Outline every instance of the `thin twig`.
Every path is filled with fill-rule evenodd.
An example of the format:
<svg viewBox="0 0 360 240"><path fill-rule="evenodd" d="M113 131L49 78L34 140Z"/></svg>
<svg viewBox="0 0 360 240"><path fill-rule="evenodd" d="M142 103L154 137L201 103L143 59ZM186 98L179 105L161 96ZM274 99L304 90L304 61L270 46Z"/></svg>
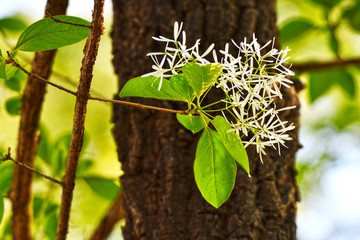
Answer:
<svg viewBox="0 0 360 240"><path fill-rule="evenodd" d="M85 44L84 51L84 55L82 63L79 85L77 93L73 122L73 127L68 156L63 183L63 187L57 231L56 236L56 240L65 240L68 232L71 206L72 205L73 193L75 185L77 167L82 147L85 128L85 121L87 109L88 96L89 96L91 84L93 76L93 70L98 52L99 44L102 33L103 35L104 23L104 19L103 15L104 7L104 0L94 0L94 9L92 19L92 27L90 30L89 36Z"/></svg>
<svg viewBox="0 0 360 240"><path fill-rule="evenodd" d="M49 81L49 80L46 79L41 77L36 74L32 73L29 72L20 65L17 63L15 61L11 56L11 55L7 50L7 56L8 54L9 58L7 61L22 71L30 77L36 78L37 79L41 81L57 88L61 90L71 94L75 96L77 95L77 93L59 85Z"/></svg>
<svg viewBox="0 0 360 240"><path fill-rule="evenodd" d="M358 65L360 65L360 58L352 58L354 59L340 60L342 59L332 61L322 62L312 62L300 64L294 64L291 66L291 70L301 72L313 70L329 69L330 68L343 67L355 64Z"/></svg>
<svg viewBox="0 0 360 240"><path fill-rule="evenodd" d="M12 161L18 165L25 168L34 173L35 173L40 176L44 177L44 178L49 180L62 186L62 182L58 180L44 174L23 163L18 161L15 159L11 157L11 152L10 154L11 148L8 148L8 152L9 153L5 154L4 158L0 158L0 160L5 162L6 161L8 160Z"/></svg>
<svg viewBox="0 0 360 240"><path fill-rule="evenodd" d="M91 29L92 27L91 25L87 25L74 23L66 21L61 20L54 17L50 14L51 13L46 12L46 15L51 18L54 22L62 23L70 25L82 27L89 28Z"/></svg>
<svg viewBox="0 0 360 240"><path fill-rule="evenodd" d="M106 99L89 96L88 100L95 100L103 102L108 102L118 104L127 105L136 107L144 109L149 109L166 112L171 113L176 113L184 115L188 114L185 112L188 110L176 110L164 108L152 106L135 103L126 101L118 100Z"/></svg>
<svg viewBox="0 0 360 240"><path fill-rule="evenodd" d="M136 103L125 101L108 99L90 96L89 94L88 99L90 100L94 100L104 102L108 102L118 104L127 105L137 107L143 109L148 109L166 112L171 113L176 113L180 114L185 115L187 110L176 110L158 107ZM9 56L9 60L8 60L11 64L19 69L29 76L39 80L50 85L75 96L77 96L77 92L72 91L66 88L54 83L35 74L29 72L20 65L14 61L14 60L9 52L7 52L8 56Z"/></svg>

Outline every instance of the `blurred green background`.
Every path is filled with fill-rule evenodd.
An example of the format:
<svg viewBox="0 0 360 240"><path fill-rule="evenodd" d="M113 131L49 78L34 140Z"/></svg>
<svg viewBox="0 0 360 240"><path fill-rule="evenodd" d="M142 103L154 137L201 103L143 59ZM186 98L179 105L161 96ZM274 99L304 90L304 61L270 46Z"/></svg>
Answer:
<svg viewBox="0 0 360 240"><path fill-rule="evenodd" d="M345 64L345 66L308 71L297 71L297 77L307 86L299 95L301 103L301 119L300 140L303 147L297 155L298 178L301 194L297 221L298 225L298 239L307 240L336 239L360 239L360 192L357 186L360 182L360 98L359 93L360 65ZM305 63L313 63L312 66L318 66L325 62L337 62L360 58L360 1L354 0L279 0L277 4L280 39L283 49L287 46L291 49L290 54L294 69ZM119 189L118 177L121 173L111 132L111 104L90 101L86 123L87 144L82 154L75 193L71 222L70 239L82 239L88 237L103 215ZM36 168L60 179L71 129L75 97L48 86L41 120L43 136ZM2 2L0 12L0 47L4 52L14 46L17 38L27 25L42 18L46 0L23 1L25 0ZM18 98L25 84L25 76L19 72L9 81L0 79L0 148L5 149L10 146L15 152L19 119L17 112ZM61 190L51 184L41 180L35 181L34 188L35 197L34 201L35 219L34 229L37 239L53 238ZM111 29L111 1L106 6L105 30L94 72L93 95L111 98L117 91L116 81L111 62L111 40L109 36ZM59 49L54 66L54 71L71 79L65 79L53 73L51 80L74 90L79 76L84 41L77 44ZM70 2L68 14L91 20L92 1L79 0ZM0 165L0 191L6 192L11 172L11 162ZM6 211L5 218L0 227L0 239L9 239L9 211ZM22 65L28 68L33 55L22 53L17 56ZM110 239L118 239L121 234L119 226L115 230ZM6 210L10 207L6 201ZM43 202L44 198L51 201Z"/></svg>

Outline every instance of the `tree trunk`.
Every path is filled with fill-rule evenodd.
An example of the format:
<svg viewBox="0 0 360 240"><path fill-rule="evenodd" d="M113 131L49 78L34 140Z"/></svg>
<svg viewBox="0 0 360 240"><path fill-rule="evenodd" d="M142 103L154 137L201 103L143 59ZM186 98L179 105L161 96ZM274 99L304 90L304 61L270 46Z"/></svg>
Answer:
<svg viewBox="0 0 360 240"><path fill-rule="evenodd" d="M288 149L282 148L282 155L278 156L278 151L269 149L262 165L254 148L247 148L250 161L251 179L239 166L234 190L226 203L218 209L213 208L202 197L193 178L193 164L198 136L194 136L180 125L173 114L140 109L115 104L113 120L115 124L113 131L118 149L118 154L124 174L121 178L126 225L123 229L124 238L128 240L149 239L165 240L172 239L286 239L295 239L295 229L296 202L298 197L295 179L294 160L298 145L297 131L298 127L298 108L287 112L283 112L282 119L295 123L297 128L290 134L295 140L287 142ZM120 89L129 79L151 71L151 60L144 55L149 52L164 48L150 38L159 35L171 37L174 21L183 21L189 45L201 38L201 45L204 49L214 42L218 50L223 49L225 44L231 40L242 41L244 37L251 38L254 32L261 45L277 36L275 6L275 0L243 0L239 1L229 0L184 0L180 1L158 0L113 0L114 14L114 22L112 35L115 72L118 76ZM177 103L135 98L130 98L133 101L176 109L184 109L187 107ZM284 101L277 106L299 105L295 89L291 88L284 93Z"/></svg>

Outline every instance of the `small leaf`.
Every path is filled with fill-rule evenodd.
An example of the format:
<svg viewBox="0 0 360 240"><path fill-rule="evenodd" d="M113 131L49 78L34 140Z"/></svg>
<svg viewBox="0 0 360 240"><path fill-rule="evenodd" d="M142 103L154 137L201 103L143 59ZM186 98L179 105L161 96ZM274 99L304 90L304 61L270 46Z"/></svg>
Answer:
<svg viewBox="0 0 360 240"><path fill-rule="evenodd" d="M11 186L11 182L13 174L13 163L12 163L9 161L6 162L0 165L0 194L5 195L7 194Z"/></svg>
<svg viewBox="0 0 360 240"><path fill-rule="evenodd" d="M20 32L25 30L27 26L26 22L22 19L19 17L13 16L15 17L11 17L0 19L0 29L5 29L9 31L16 32Z"/></svg>
<svg viewBox="0 0 360 240"><path fill-rule="evenodd" d="M303 18L294 18L296 19L291 19L285 23L285 24L280 30L280 39L282 44L285 45L292 41L296 40L303 36L303 35L308 34L308 32L312 30L316 27L313 22L307 19Z"/></svg>
<svg viewBox="0 0 360 240"><path fill-rule="evenodd" d="M73 44L78 42L88 37L89 32L89 28L85 27L71 25L66 23L56 22L50 18L46 18L36 22L31 25L23 32L19 38L14 50L33 51L42 51L54 49ZM83 19L76 17L63 15L54 17L55 18L64 21L73 23L86 25L90 26L89 22Z"/></svg>
<svg viewBox="0 0 360 240"><path fill-rule="evenodd" d="M6 79L6 74L5 67L6 69L6 64L2 63L0 63L0 79Z"/></svg>
<svg viewBox="0 0 360 240"><path fill-rule="evenodd" d="M248 156L246 151L239 136L234 132L229 132L230 129L232 129L229 123L221 116L216 116L212 122L219 135L222 140L222 142L226 148L227 150L235 160L239 163L249 176L250 176L250 172L249 165Z"/></svg>
<svg viewBox="0 0 360 240"><path fill-rule="evenodd" d="M184 97L184 101L186 101L190 103L192 102L195 96L194 95L194 91L188 83L186 79L183 74L177 74L179 75L174 75L170 80L170 87L176 92L183 97Z"/></svg>
<svg viewBox="0 0 360 240"><path fill-rule="evenodd" d="M178 114L176 116L178 121L187 129L193 132L194 133L196 133L203 129L203 128L207 126L208 121L206 118L206 126L201 116L186 115Z"/></svg>
<svg viewBox="0 0 360 240"><path fill-rule="evenodd" d="M343 12L343 18L348 20L350 25L355 31L360 32L360 3L359 1L355 1L355 5L351 6Z"/></svg>
<svg viewBox="0 0 360 240"><path fill-rule="evenodd" d="M109 179L93 176L95 177L85 177L83 178L89 186L95 193L104 198L107 199L111 200L115 198L118 193L120 187L116 185L113 179Z"/></svg>
<svg viewBox="0 0 360 240"><path fill-rule="evenodd" d="M200 138L198 143L194 165L194 170L195 180L200 191L205 200L216 208L220 207L229 197L234 187L236 172L236 163L223 144L219 134L209 128L205 128Z"/></svg>
<svg viewBox="0 0 360 240"><path fill-rule="evenodd" d="M79 177L85 176L85 174L94 164L94 160L88 159L84 159L80 158L79 161L78 165L77 170L76 176Z"/></svg>
<svg viewBox="0 0 360 240"><path fill-rule="evenodd" d="M222 65L217 63L213 63L205 65L201 65L194 63L187 63L183 68L183 73L185 77L189 84L195 92L197 97L199 97L210 87L214 84L220 75L222 71Z"/></svg>
<svg viewBox="0 0 360 240"><path fill-rule="evenodd" d="M17 70L17 68L11 64L6 64L5 68L5 72L6 80L10 80L13 77Z"/></svg>
<svg viewBox="0 0 360 240"><path fill-rule="evenodd" d="M6 109L9 114L14 116L19 115L20 115L21 111L21 96L15 96L17 97L12 97L7 99L5 103Z"/></svg>
<svg viewBox="0 0 360 240"><path fill-rule="evenodd" d="M163 79L162 85L160 90L157 90L161 79L153 76L149 76L147 77L140 77L134 78L129 80L122 89L119 95L121 97L136 97L151 98L164 100L179 101L188 101L182 96L173 90L170 86L169 80Z"/></svg>
<svg viewBox="0 0 360 240"><path fill-rule="evenodd" d="M33 199L33 211L34 217L35 219L39 217L40 215L41 210L42 212L42 208L44 204L44 202L43 198L42 198L35 196Z"/></svg>
<svg viewBox="0 0 360 240"><path fill-rule="evenodd" d="M3 218L4 212L4 200L2 195L0 192L0 226Z"/></svg>
<svg viewBox="0 0 360 240"><path fill-rule="evenodd" d="M47 216L47 217L45 225L45 233L49 238L50 239L55 239L57 229L58 221L58 217L59 219L58 213L54 212Z"/></svg>

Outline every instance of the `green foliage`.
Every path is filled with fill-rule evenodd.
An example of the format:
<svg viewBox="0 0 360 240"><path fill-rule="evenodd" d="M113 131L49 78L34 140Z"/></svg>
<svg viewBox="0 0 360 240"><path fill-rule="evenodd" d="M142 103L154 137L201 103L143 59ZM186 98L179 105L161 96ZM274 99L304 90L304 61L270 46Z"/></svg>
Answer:
<svg viewBox="0 0 360 240"><path fill-rule="evenodd" d="M0 194L5 195L7 194L10 188L13 174L13 163L9 161L6 162L0 165Z"/></svg>
<svg viewBox="0 0 360 240"><path fill-rule="evenodd" d="M213 63L201 66L201 65L194 63L187 63L183 68L183 73L188 82L189 85L191 86L195 93L198 98L202 96L202 94L208 90L208 88L212 86L220 75L222 71L222 67L221 65L217 63Z"/></svg>
<svg viewBox="0 0 360 240"><path fill-rule="evenodd" d="M176 116L178 121L187 129L193 132L194 134L198 132L208 125L208 121L207 119L205 120L206 124L204 122L203 118L200 116L196 116L189 114L190 115L185 115L177 114Z"/></svg>
<svg viewBox="0 0 360 240"><path fill-rule="evenodd" d="M341 0L310 0L313 2L320 5L320 6L325 7L330 9L331 8L338 4Z"/></svg>
<svg viewBox="0 0 360 240"><path fill-rule="evenodd" d="M194 91L189 84L187 80L183 74L177 74L179 75L174 75L170 80L170 85L173 90L181 96L184 97L183 101L188 102L192 102L195 97L194 92Z"/></svg>
<svg viewBox="0 0 360 240"><path fill-rule="evenodd" d="M27 28L20 36L16 45L14 51L18 50L27 51L42 51L54 49L73 44L82 40L88 37L89 32L89 28L80 26L76 26L60 22L56 22L50 18L45 18L34 23ZM76 17L64 15L53 17L62 21L63 21L90 26L89 22L83 19Z"/></svg>
<svg viewBox="0 0 360 240"><path fill-rule="evenodd" d="M333 69L329 70L325 70L317 71L310 72L309 83L309 93L310 101L313 102L320 97L326 93L330 88L336 84L340 86L346 93L348 93L351 98L355 98L355 81L352 75L345 69Z"/></svg>
<svg viewBox="0 0 360 240"><path fill-rule="evenodd" d="M309 33L312 30L316 28L316 27L313 22L307 19L303 18L295 18L287 21L284 26L280 29L280 38L282 45L286 45L290 42L296 40L300 38L304 35Z"/></svg>
<svg viewBox="0 0 360 240"><path fill-rule="evenodd" d="M7 30L11 32L16 32L14 33L20 32L25 30L27 26L27 24L22 18L15 16L11 16L13 17L9 17L0 19L0 30Z"/></svg>
<svg viewBox="0 0 360 240"><path fill-rule="evenodd" d="M0 192L0 224L1 224L4 213L4 200L2 195Z"/></svg>
<svg viewBox="0 0 360 240"><path fill-rule="evenodd" d="M21 111L21 96L16 96L14 97L8 98L5 103L5 107L8 113L11 115L15 116L20 115Z"/></svg>
<svg viewBox="0 0 360 240"><path fill-rule="evenodd" d="M132 79L128 81L122 89L119 95L121 97L138 97L158 99L164 100L181 101L185 101L187 102L186 98L177 92L172 88L169 80L163 79L162 82L160 91L159 89L159 85L162 79L152 76L146 77L137 77ZM173 79L177 81L179 79Z"/></svg>
<svg viewBox="0 0 360 240"><path fill-rule="evenodd" d="M194 165L194 170L195 180L202 195L210 204L216 208L220 207L229 197L234 186L236 173L236 163L223 144L221 139L218 133L208 128L205 128L200 138L196 151L196 155Z"/></svg>
<svg viewBox="0 0 360 240"><path fill-rule="evenodd" d="M113 179L109 179L96 176L89 176L87 177L83 177L83 178L88 185L95 193L104 198L109 200L113 200L116 196L118 193L120 189L115 183Z"/></svg>
<svg viewBox="0 0 360 240"><path fill-rule="evenodd" d="M55 239L57 228L58 221L59 217L59 214L56 212L52 212L49 216L48 214L45 224L45 232L46 236L50 239Z"/></svg>
<svg viewBox="0 0 360 240"><path fill-rule="evenodd" d="M349 20L348 21L350 25L355 31L360 32L360 3L359 1L355 1L355 4L347 9L347 10L343 12L343 18L347 20Z"/></svg>
<svg viewBox="0 0 360 240"><path fill-rule="evenodd" d="M218 133L221 139L223 144L232 157L234 159L238 162L247 173L250 177L250 171L248 157L239 135L234 132L228 132L232 129L230 125L227 120L226 120L221 116L216 116L211 122L214 126Z"/></svg>
<svg viewBox="0 0 360 240"><path fill-rule="evenodd" d="M21 71L16 71L16 72L10 79L5 81L5 84L7 88L17 92L20 93L21 93L22 90L24 85L24 81L26 78L26 74Z"/></svg>
<svg viewBox="0 0 360 240"><path fill-rule="evenodd" d="M337 37L335 33L335 29L333 28L331 28L329 34L329 46L333 53L337 56L339 56L339 43Z"/></svg>

